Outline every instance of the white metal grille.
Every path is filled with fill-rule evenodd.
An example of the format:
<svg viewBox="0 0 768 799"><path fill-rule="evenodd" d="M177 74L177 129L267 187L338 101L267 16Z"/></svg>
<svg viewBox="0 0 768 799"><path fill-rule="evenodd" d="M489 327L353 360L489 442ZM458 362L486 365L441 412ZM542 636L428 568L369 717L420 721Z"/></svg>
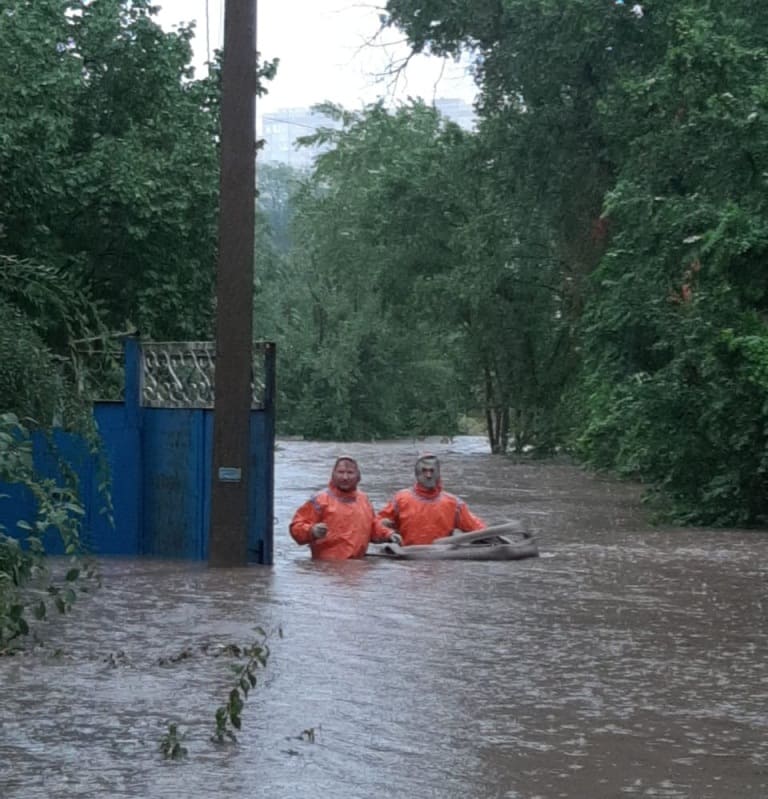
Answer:
<svg viewBox="0 0 768 799"><path fill-rule="evenodd" d="M214 404L215 372L215 344L211 342L145 342L142 346L142 370L141 403L146 407L183 408L211 408ZM256 344L253 349L252 383L252 408L263 408L265 400L265 350L270 345Z"/></svg>

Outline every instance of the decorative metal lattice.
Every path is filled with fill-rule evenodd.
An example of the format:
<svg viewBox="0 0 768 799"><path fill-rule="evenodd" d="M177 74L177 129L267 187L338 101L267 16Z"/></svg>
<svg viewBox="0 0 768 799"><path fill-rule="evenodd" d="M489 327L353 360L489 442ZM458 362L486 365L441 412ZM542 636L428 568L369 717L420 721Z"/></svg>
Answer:
<svg viewBox="0 0 768 799"><path fill-rule="evenodd" d="M148 407L177 408L211 408L214 404L215 346L214 342L145 342L142 346L142 368L141 405ZM268 344L255 344L253 350L252 383L252 408L263 408L265 404L265 357Z"/></svg>

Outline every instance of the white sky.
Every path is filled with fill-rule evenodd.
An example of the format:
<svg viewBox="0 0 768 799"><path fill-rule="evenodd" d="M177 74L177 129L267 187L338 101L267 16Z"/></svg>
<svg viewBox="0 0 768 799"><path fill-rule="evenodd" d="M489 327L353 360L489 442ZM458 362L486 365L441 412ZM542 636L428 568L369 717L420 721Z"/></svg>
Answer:
<svg viewBox="0 0 768 799"><path fill-rule="evenodd" d="M270 93L257 101L257 116L280 108L307 107L328 99L354 111L384 95L391 102L404 101L410 96L421 97L429 102L438 97L459 98L471 103L475 96L475 87L464 66L433 57L421 56L412 60L404 74L393 84L392 78L380 79L391 59L402 59L408 52L406 44L398 46L392 43L404 38L397 30L390 30L384 34L388 46L366 44L375 36L379 26L379 10L372 0L257 0L257 48L265 59L280 58L277 77L267 85ZM156 20L167 30L172 30L175 24L197 20L194 43L196 72L200 76L207 58L207 43L209 39L211 52L222 45L223 33L224 0L207 0L208 22L206 27L206 0L155 0L161 8Z"/></svg>

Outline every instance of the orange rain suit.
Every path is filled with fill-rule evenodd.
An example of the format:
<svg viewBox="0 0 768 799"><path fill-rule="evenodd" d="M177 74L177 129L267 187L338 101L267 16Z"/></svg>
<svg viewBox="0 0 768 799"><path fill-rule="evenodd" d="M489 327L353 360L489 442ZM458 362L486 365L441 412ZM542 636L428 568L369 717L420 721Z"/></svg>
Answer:
<svg viewBox="0 0 768 799"><path fill-rule="evenodd" d="M467 532L483 529L487 526L484 521L470 512L466 504L456 496L442 490L442 486L438 484L435 488L428 489L416 482L412 488L402 490L396 493L393 498L378 514L377 523L381 532L383 519L391 519L403 539L403 546L419 544L431 544L435 539L449 535L456 529Z"/></svg>
<svg viewBox="0 0 768 799"><path fill-rule="evenodd" d="M378 534L372 503L364 492L355 490L345 492L330 484L328 488L315 495L296 511L290 524L290 534L299 545L310 545L313 560L338 560L364 557L370 541L386 540L391 531L387 529ZM314 540L311 533L312 526L320 521L328 525L328 531L325 537Z"/></svg>

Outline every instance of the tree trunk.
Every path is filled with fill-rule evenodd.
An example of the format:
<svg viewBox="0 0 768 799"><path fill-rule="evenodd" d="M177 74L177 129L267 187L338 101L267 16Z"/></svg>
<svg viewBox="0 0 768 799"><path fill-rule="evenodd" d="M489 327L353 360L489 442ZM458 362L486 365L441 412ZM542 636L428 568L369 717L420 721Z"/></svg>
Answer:
<svg viewBox="0 0 768 799"><path fill-rule="evenodd" d="M484 370L485 382L485 411L488 440L493 454L502 454L506 452L509 436L509 410L504 403L498 400L494 388L492 371L486 366Z"/></svg>

